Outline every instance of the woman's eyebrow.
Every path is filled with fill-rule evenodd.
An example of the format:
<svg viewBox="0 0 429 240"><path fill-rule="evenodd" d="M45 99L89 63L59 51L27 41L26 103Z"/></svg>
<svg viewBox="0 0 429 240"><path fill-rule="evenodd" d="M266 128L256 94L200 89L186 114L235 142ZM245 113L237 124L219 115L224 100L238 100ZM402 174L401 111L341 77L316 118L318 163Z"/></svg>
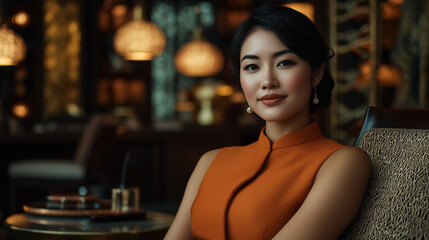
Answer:
<svg viewBox="0 0 429 240"><path fill-rule="evenodd" d="M291 53L295 53L291 50L287 49L283 50L273 53L273 57L277 57L282 55L284 54ZM243 56L240 62L241 62L246 59L259 59L259 57L255 55L247 55Z"/></svg>
<svg viewBox="0 0 429 240"><path fill-rule="evenodd" d="M286 50L282 50L274 53L273 56L276 57L277 57L284 54L290 53L294 53L293 51L289 49L284 49Z"/></svg>
<svg viewBox="0 0 429 240"><path fill-rule="evenodd" d="M243 56L243 57L240 62L241 62L246 59L259 59L259 57L255 55L247 55Z"/></svg>

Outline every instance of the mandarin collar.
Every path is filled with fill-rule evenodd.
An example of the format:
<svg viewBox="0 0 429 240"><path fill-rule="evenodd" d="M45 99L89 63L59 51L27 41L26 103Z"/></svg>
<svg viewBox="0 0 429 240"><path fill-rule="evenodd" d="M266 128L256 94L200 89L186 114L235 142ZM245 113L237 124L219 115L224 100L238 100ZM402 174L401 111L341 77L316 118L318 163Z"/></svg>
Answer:
<svg viewBox="0 0 429 240"><path fill-rule="evenodd" d="M321 136L321 132L317 121L316 120L308 125L300 129L296 130L281 137L271 145L269 138L265 135L265 125L261 130L259 138L258 143L261 147L268 149L273 149L271 150L289 147L299 145L310 141L315 139L320 136Z"/></svg>

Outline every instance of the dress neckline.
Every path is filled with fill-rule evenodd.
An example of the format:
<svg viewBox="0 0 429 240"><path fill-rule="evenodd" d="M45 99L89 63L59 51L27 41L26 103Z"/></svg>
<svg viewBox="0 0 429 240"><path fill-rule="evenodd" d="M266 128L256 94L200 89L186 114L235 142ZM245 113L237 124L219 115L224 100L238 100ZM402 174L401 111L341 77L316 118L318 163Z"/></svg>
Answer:
<svg viewBox="0 0 429 240"><path fill-rule="evenodd" d="M265 127L263 127L260 133L258 144L262 147L266 149L272 149L272 150L289 147L299 145L310 141L317 138L317 137L321 136L321 132L317 121L315 120L308 125L302 128L287 134L281 137L277 140L271 145L269 138L265 135Z"/></svg>

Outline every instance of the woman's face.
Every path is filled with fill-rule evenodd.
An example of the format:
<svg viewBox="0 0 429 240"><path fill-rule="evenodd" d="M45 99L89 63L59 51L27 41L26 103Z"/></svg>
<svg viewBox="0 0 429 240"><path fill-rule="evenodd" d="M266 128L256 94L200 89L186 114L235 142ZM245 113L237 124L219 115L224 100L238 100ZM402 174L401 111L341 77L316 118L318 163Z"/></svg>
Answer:
<svg viewBox="0 0 429 240"><path fill-rule="evenodd" d="M247 37L243 43L240 56L240 82L247 101L252 110L262 118L267 121L272 121L276 122L286 120L298 114L309 114L309 101L313 84L311 78L311 68L309 63L294 53L286 46L280 40L274 33L268 30L257 28Z"/></svg>

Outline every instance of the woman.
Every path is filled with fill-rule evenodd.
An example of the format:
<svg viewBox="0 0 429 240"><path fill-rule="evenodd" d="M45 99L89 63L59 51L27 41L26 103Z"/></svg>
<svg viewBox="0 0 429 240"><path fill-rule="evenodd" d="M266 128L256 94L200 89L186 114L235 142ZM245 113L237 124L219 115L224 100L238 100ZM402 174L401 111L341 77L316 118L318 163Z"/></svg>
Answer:
<svg viewBox="0 0 429 240"><path fill-rule="evenodd" d="M266 126L262 130L258 141L245 147L231 147L209 151L201 157L189 181L181 204L176 217L165 239L337 239L357 213L364 195L371 168L368 156L358 148L344 146L321 135L316 119L312 117L319 107L329 106L333 81L325 66L327 61L332 55L330 48L326 46L318 30L307 17L289 8L277 6L265 6L256 10L250 18L240 25L233 42L233 55L234 73L239 79L249 106L248 112L254 112L266 121Z"/></svg>

